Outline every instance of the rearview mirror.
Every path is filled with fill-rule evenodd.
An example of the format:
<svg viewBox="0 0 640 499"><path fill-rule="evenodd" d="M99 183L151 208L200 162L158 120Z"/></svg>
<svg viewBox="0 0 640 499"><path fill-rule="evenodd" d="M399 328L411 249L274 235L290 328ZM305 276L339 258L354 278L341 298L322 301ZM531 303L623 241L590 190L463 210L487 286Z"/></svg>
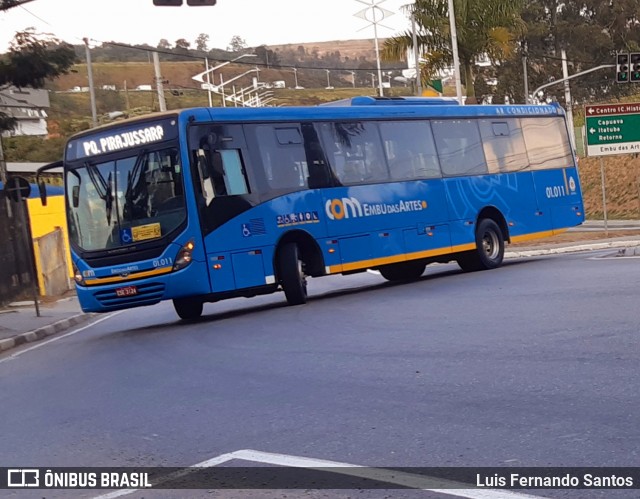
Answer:
<svg viewBox="0 0 640 499"><path fill-rule="evenodd" d="M43 206L47 206L47 195L45 182L41 181L37 184L42 205Z"/></svg>

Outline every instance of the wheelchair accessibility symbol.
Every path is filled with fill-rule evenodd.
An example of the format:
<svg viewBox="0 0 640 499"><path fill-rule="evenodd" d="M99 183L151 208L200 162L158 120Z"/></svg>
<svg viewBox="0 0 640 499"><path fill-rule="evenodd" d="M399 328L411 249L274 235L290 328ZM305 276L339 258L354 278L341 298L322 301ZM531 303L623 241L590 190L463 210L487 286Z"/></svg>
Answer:
<svg viewBox="0 0 640 499"><path fill-rule="evenodd" d="M252 234L248 224L242 224L242 233L243 237L250 237Z"/></svg>
<svg viewBox="0 0 640 499"><path fill-rule="evenodd" d="M132 233L131 228L127 228L123 229L120 229L120 239L122 243L123 244L127 244L133 242L133 237Z"/></svg>

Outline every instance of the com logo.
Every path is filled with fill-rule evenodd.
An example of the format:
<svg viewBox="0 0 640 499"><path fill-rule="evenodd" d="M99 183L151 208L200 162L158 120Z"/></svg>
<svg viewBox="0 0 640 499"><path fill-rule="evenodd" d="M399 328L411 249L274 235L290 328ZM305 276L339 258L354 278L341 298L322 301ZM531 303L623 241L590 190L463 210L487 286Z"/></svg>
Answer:
<svg viewBox="0 0 640 499"><path fill-rule="evenodd" d="M325 206L325 211L328 218L332 220L339 220L351 218L363 217L363 211L361 203L355 198L351 197L352 198L331 199L326 201Z"/></svg>

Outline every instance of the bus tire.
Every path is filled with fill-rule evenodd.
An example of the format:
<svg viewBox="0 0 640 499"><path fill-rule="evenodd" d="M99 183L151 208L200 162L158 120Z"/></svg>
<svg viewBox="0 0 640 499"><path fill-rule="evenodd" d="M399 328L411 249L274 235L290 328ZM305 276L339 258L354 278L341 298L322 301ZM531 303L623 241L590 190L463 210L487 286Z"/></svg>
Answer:
<svg viewBox="0 0 640 499"><path fill-rule="evenodd" d="M291 242L283 245L278 252L278 259L279 279L286 298L289 305L296 305L305 304L307 300L307 283L303 268L303 263L299 256L299 251L296 243Z"/></svg>
<svg viewBox="0 0 640 499"><path fill-rule="evenodd" d="M494 269L501 265L504 257L505 245L504 236L500 228L494 220L486 218L480 221L477 227L475 235L476 249L461 255L456 260L463 271L476 271Z"/></svg>
<svg viewBox="0 0 640 499"><path fill-rule="evenodd" d="M424 272L426 265L420 262L403 262L384 266L379 268L380 273L382 277L389 281L409 281L418 279Z"/></svg>
<svg viewBox="0 0 640 499"><path fill-rule="evenodd" d="M201 317L203 309L203 303L201 300L194 298L182 298L173 300L174 307L177 314L181 319L188 321L196 320Z"/></svg>

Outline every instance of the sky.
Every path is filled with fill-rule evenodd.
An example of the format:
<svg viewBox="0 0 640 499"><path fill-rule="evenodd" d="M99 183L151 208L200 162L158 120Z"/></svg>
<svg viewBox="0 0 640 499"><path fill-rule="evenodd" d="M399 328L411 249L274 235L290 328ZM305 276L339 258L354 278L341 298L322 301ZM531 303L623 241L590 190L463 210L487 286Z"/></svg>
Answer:
<svg viewBox="0 0 640 499"><path fill-rule="evenodd" d="M184 37L195 49L195 38L202 33L209 35L208 48L227 49L233 36L239 36L250 46L307 43L326 41L374 38L374 28L371 21L378 21L377 29L380 40L410 29L410 22L401 7L413 2L406 0L219 0L215 6L187 6L185 1L182 7L155 7L152 0L34 0L25 4L0 13L0 53L5 52L16 32L32 26L39 32L50 33L71 44L81 44L84 36L96 44L108 41L156 46L161 39L166 39L173 45L176 40ZM366 20L355 15L363 10ZM388 11L382 19L381 9ZM380 6L374 9L370 6L374 3Z"/></svg>

